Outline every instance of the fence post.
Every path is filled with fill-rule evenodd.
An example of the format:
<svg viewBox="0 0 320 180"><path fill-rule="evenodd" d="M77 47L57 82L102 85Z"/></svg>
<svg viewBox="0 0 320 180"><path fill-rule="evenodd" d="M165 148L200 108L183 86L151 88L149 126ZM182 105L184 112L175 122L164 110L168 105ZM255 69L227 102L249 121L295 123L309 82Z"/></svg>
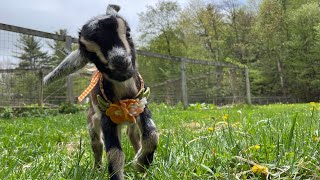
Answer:
<svg viewBox="0 0 320 180"><path fill-rule="evenodd" d="M187 88L186 72L186 66L185 62L183 58L181 58L181 75L182 85L181 83L182 87L182 99L183 105L185 109L188 107L188 103Z"/></svg>
<svg viewBox="0 0 320 180"><path fill-rule="evenodd" d="M250 83L249 74L249 70L247 66L245 66L245 72L246 86L246 92L247 100L247 104L251 105L252 104L251 99Z"/></svg>
<svg viewBox="0 0 320 180"><path fill-rule="evenodd" d="M67 97L67 102L73 103L73 82L72 75L69 75L67 78L67 93L66 91ZM72 37L70 36L66 36L65 44L65 48L68 54L71 53L72 49Z"/></svg>
<svg viewBox="0 0 320 180"><path fill-rule="evenodd" d="M39 71L39 81L40 79L39 87L40 85L39 89L38 104L38 105L41 109L43 106L43 72L41 68Z"/></svg>

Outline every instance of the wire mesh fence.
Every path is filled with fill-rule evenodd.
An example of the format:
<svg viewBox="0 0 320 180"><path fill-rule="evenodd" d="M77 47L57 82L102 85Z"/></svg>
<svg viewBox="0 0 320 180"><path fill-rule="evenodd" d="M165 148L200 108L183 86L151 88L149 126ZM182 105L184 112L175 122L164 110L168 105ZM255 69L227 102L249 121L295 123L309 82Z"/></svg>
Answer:
<svg viewBox="0 0 320 180"><path fill-rule="evenodd" d="M211 103L221 105L235 103L242 103L246 102L246 87L244 69L228 63L215 63L170 56L165 56L157 54L140 51L140 56L138 57L139 69L141 73L152 90L151 100L158 103L164 102L170 104L175 104L181 102L185 104L192 103Z"/></svg>
<svg viewBox="0 0 320 180"><path fill-rule="evenodd" d="M42 82L42 78L51 71L50 61L62 57L57 57L56 46L58 42L65 44L66 48L60 50L64 52L70 52L72 45L78 42L76 38L32 30L8 25L0 24L0 106L28 106L36 104L38 105L55 106L67 101L76 102L77 98L90 82L91 74L85 70L81 70L71 75L67 78L61 79L48 86L43 86ZM138 51L138 68L147 86L151 87L151 91L150 102L174 104L181 102L186 105L192 103L213 103L219 105L234 103L242 103L246 102L248 88L246 85L246 77L244 69L230 63L214 62L189 59L164 55L141 51ZM22 42L24 36L32 37L39 45L38 52L46 53L43 58L22 57L28 49ZM28 66L26 62L28 58L34 61L35 67Z"/></svg>

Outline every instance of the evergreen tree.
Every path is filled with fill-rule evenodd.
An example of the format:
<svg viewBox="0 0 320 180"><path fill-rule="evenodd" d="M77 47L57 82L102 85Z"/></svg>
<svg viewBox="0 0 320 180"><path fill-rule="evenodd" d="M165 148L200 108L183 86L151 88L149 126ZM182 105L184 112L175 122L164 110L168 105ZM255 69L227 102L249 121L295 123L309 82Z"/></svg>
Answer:
<svg viewBox="0 0 320 180"><path fill-rule="evenodd" d="M48 58L48 53L41 50L41 46L42 46L39 39L38 41L34 36L26 35L21 35L19 41L19 45L15 45L22 51L18 56L15 56L21 60L19 64L18 68L25 69L36 69L41 68L41 67L46 65L48 62L49 56Z"/></svg>

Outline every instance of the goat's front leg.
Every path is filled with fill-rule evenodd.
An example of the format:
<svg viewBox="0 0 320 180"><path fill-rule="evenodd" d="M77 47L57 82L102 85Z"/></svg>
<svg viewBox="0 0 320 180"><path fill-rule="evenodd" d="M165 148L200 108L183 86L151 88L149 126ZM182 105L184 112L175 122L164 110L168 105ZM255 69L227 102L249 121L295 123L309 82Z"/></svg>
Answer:
<svg viewBox="0 0 320 180"><path fill-rule="evenodd" d="M139 119L138 120L138 124L141 131L142 136L141 139L141 147L137 153L134 160L134 164L138 171L143 172L149 167L153 160L154 153L157 147L158 143L158 132L154 123L152 119L152 116L150 111L147 106L142 114L141 112Z"/></svg>
<svg viewBox="0 0 320 180"><path fill-rule="evenodd" d="M100 119L99 115L94 112L93 108L91 108L89 109L88 118L88 128L91 139L91 146L94 154L95 162L95 168L99 168L98 169L101 167L101 163L103 150L103 143L101 139L101 130Z"/></svg>
<svg viewBox="0 0 320 180"><path fill-rule="evenodd" d="M101 120L102 132L103 130L105 146L107 155L108 165L108 170L110 179L115 180L120 180L124 179L123 171L124 163L124 159L125 157L123 152L122 151L120 140L120 135L121 131L120 126L112 122L109 117L105 116L103 116Z"/></svg>
<svg viewBox="0 0 320 180"><path fill-rule="evenodd" d="M139 128L137 124L130 124L127 129L127 136L128 136L131 143L136 154L138 151L141 147L140 141L140 137Z"/></svg>

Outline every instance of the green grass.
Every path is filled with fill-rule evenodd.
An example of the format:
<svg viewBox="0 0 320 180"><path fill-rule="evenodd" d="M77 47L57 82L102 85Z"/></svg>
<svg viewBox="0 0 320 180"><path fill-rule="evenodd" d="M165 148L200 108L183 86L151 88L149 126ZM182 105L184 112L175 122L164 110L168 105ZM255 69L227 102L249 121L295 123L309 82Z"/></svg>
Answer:
<svg viewBox="0 0 320 180"><path fill-rule="evenodd" d="M259 164L268 168L267 176L273 179L320 179L320 131L320 117L319 104L312 110L310 104L283 105L278 104L263 106L241 106L205 109L199 105L184 111L181 107L172 107L164 105L150 105L151 109L160 134L160 141L153 164L146 174L136 173L132 167L133 150L127 139L123 136L123 149L126 155L125 175L127 179L192 179L265 179L265 174L251 171L253 166ZM86 126L85 111L71 115L62 115L32 118L0 119L0 179L104 179L108 176L106 172L93 170L93 158Z"/></svg>

